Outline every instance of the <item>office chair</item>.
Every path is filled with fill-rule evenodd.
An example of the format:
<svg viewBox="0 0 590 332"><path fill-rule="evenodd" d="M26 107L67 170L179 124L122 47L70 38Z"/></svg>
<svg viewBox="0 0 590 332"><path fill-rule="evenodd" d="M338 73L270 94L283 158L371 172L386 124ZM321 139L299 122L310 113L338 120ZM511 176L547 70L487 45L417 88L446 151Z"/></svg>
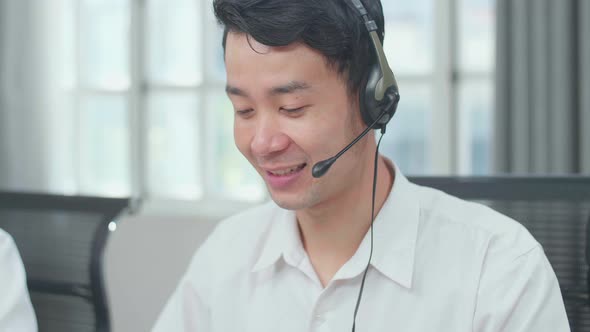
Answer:
<svg viewBox="0 0 590 332"><path fill-rule="evenodd" d="M508 177L412 177L411 181L420 185L436 188L463 199L480 202L518 221L526 227L542 246L557 275L564 300L572 332L590 331L589 270L590 258L590 247L588 243L590 236L590 177Z"/></svg>
<svg viewBox="0 0 590 332"><path fill-rule="evenodd" d="M109 233L109 223L115 220L129 204L129 199L61 196L56 195L8 192L0 192L0 226L14 238L24 263L31 300L36 313L40 332L85 331L106 332L110 330L109 314L103 275L103 252Z"/></svg>

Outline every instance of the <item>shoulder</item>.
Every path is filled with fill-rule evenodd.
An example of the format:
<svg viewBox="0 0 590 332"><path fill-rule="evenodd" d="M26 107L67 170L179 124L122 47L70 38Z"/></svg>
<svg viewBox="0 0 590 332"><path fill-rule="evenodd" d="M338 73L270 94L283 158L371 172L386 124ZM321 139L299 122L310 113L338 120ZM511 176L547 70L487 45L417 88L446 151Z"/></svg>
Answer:
<svg viewBox="0 0 590 332"><path fill-rule="evenodd" d="M456 241L477 242L472 244L485 248L486 253L501 253L507 259L514 259L541 246L523 225L517 221L483 204L467 201L453 196L436 189L412 184L414 190L420 206L421 224L425 228L439 231L444 230L450 231Z"/></svg>
<svg viewBox="0 0 590 332"><path fill-rule="evenodd" d="M8 241L12 241L12 237L11 239L10 235L0 228L0 243L4 243Z"/></svg>
<svg viewBox="0 0 590 332"><path fill-rule="evenodd" d="M5 273L6 270L11 271L11 274L20 273L24 273L21 258L17 247L12 237L7 233L4 230L0 229L0 275L2 275L2 269Z"/></svg>
<svg viewBox="0 0 590 332"><path fill-rule="evenodd" d="M0 292L3 296L0 296L0 330L5 331L37 331L37 326L34 311L30 301L26 284L26 274L16 244L10 235L0 228Z"/></svg>
<svg viewBox="0 0 590 332"><path fill-rule="evenodd" d="M215 272L216 276L232 276L252 266L257 258L274 218L281 210L273 201L252 208L221 221L198 250L193 257L187 273L188 277L195 278L199 275L203 275L202 271L206 269Z"/></svg>
<svg viewBox="0 0 590 332"><path fill-rule="evenodd" d="M16 252L16 246L12 237L7 233L4 230L0 229L0 256L3 256L11 252Z"/></svg>
<svg viewBox="0 0 590 332"><path fill-rule="evenodd" d="M10 283L10 279L13 282L17 282L20 278L24 279L24 269L18 249L12 237L2 229L0 229L0 280ZM3 275L9 279L1 279Z"/></svg>
<svg viewBox="0 0 590 332"><path fill-rule="evenodd" d="M242 252L244 249L249 248L256 243L264 236L276 214L281 210L273 201L249 209L225 219L219 222L201 249L206 250L238 251Z"/></svg>
<svg viewBox="0 0 590 332"><path fill-rule="evenodd" d="M259 233L260 228L268 225L270 221L280 209L274 202L270 201L261 205L256 206L229 217L221 221L215 229L211 236L212 237L237 237L241 235L255 234Z"/></svg>

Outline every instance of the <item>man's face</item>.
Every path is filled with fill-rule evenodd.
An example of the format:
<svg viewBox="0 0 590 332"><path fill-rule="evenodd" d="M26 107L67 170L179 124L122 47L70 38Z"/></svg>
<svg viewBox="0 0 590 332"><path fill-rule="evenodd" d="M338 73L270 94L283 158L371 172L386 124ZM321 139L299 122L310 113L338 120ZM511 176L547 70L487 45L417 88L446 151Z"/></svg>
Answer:
<svg viewBox="0 0 590 332"><path fill-rule="evenodd" d="M326 61L322 54L301 43L296 43L283 47L269 47L261 44L244 34L229 32L226 44L227 92L235 110L234 135L236 146L264 179L272 199L281 207L293 210L306 209L336 199L347 191L353 190L355 182L360 178L363 165L360 155L367 140L363 140L340 158L326 175L319 179L312 178L311 169L315 163L333 156L363 130L361 118L353 98L349 98L346 82Z"/></svg>

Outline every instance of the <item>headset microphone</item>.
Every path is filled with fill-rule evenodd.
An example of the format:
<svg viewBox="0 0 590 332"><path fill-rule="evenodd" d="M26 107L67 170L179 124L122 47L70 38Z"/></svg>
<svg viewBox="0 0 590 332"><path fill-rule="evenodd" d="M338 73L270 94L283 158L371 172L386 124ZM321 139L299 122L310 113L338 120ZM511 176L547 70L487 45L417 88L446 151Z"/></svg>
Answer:
<svg viewBox="0 0 590 332"><path fill-rule="evenodd" d="M380 116L357 137L348 145L344 148L336 155L328 159L318 162L314 165L312 169L312 173L313 177L318 178L323 176L330 168L335 161L368 133L380 121L383 116L387 114L384 110ZM382 128L384 133L385 127Z"/></svg>

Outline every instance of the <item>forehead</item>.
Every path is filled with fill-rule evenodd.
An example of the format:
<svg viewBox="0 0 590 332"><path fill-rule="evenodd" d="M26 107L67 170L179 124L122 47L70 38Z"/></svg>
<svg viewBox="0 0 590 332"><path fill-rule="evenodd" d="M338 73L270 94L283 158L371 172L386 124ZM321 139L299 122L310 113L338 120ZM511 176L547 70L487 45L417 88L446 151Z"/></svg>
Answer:
<svg viewBox="0 0 590 332"><path fill-rule="evenodd" d="M298 42L283 46L268 46L260 43L250 36L243 33L229 32L227 36L225 55L228 83L233 85L245 80L260 80L285 79L285 76L292 76L288 79L302 81L324 78L336 73L328 65L325 57L318 51L302 43Z"/></svg>
<svg viewBox="0 0 590 332"><path fill-rule="evenodd" d="M294 42L290 44L282 46L269 46L261 43L250 35L241 32L229 31L227 35L225 49L225 57L226 61L231 60L235 55L244 56L274 57L281 56L285 57L292 56L297 56L312 57L325 63L325 57L318 51L301 42Z"/></svg>

